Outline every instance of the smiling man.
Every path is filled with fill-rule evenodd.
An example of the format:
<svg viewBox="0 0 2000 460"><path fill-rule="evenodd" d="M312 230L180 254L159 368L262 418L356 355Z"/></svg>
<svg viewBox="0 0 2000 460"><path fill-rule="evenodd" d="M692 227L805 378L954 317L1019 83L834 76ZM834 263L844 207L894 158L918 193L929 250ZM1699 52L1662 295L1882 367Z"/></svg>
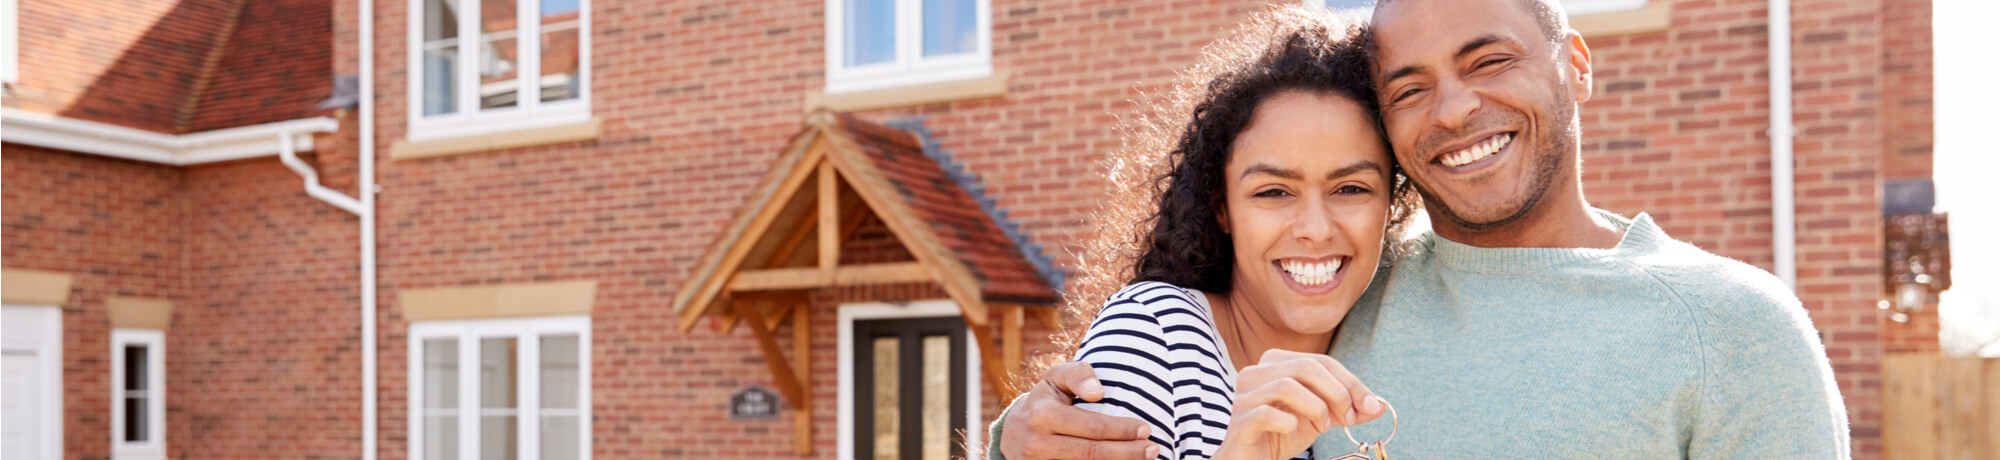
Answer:
<svg viewBox="0 0 2000 460"><path fill-rule="evenodd" d="M1581 192L1578 106L1591 97L1591 55L1583 38L1568 27L1558 0L1382 0L1374 11L1374 62L1383 120L1394 154L1421 191L1435 231L1417 239L1344 320L1330 353L1377 393L1395 404L1403 423L1389 451L1410 458L1539 457L1576 458L1847 458L1850 452L1845 410L1821 343L1798 299L1771 274L1670 238L1644 213L1630 219L1590 207ZM1052 453L1070 458L1144 458L1143 428L1132 422L1069 408L1073 395L1090 401L1102 393L1087 365L1066 363L1053 369L994 426L992 456L1021 459ZM1337 429L1316 443L1316 454L1353 450ZM1373 437L1387 433L1364 425Z"/></svg>

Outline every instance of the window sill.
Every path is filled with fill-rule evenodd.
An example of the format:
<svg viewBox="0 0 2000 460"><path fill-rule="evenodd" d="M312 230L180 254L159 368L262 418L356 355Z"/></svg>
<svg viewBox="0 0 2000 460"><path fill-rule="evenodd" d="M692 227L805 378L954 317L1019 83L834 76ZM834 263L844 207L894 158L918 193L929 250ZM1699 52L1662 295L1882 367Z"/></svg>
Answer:
<svg viewBox="0 0 2000 460"><path fill-rule="evenodd" d="M1589 14L1572 17L1570 21L1572 28L1586 38L1616 36L1668 30L1671 25L1671 2L1667 0L1653 0L1647 2L1645 6L1637 9Z"/></svg>
<svg viewBox="0 0 2000 460"><path fill-rule="evenodd" d="M592 312L597 283L593 280L575 280L569 281L401 290L400 299L404 321L421 321L564 315L588 315Z"/></svg>
<svg viewBox="0 0 2000 460"><path fill-rule="evenodd" d="M1008 95L1011 79L1002 73L987 77L939 83L834 94L825 94L823 90L815 90L806 94L803 109L808 113L821 107L837 111L850 112L915 106L938 103L990 98L1004 97Z"/></svg>
<svg viewBox="0 0 2000 460"><path fill-rule="evenodd" d="M406 139L397 141L390 147L389 158L397 160L407 160L467 154L543 145L594 140L602 136L602 124L601 119L593 118L584 122L480 135L473 135L413 142Z"/></svg>

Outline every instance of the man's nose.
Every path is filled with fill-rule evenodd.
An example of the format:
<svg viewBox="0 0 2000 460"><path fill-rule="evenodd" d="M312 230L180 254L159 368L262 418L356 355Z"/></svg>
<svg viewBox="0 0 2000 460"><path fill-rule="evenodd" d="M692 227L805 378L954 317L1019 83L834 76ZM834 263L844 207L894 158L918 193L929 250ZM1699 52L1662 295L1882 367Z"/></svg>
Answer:
<svg viewBox="0 0 2000 460"><path fill-rule="evenodd" d="M1468 86L1458 83L1441 82L1438 89L1439 103L1433 108L1432 115L1433 123L1439 127L1449 130L1457 130L1463 128L1470 115L1479 110L1483 102L1480 96Z"/></svg>

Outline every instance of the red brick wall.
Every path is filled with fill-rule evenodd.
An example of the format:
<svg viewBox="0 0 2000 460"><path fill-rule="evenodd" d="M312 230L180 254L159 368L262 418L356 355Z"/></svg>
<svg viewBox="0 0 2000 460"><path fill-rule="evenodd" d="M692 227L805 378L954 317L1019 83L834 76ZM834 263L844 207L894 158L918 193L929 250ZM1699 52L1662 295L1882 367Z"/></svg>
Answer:
<svg viewBox="0 0 2000 460"><path fill-rule="evenodd" d="M351 458L360 450L360 371L358 257L358 218L304 194L301 178L271 157L190 167L186 170L187 283L169 335L169 457L210 459Z"/></svg>
<svg viewBox="0 0 2000 460"><path fill-rule="evenodd" d="M0 252L0 264L8 268L58 272L74 276L70 296L62 306L64 455L71 459L108 458L110 443L110 325L105 306L107 297L122 296L179 299L183 293L183 271L187 262L186 174L177 168L7 143L0 147L0 177L6 184L0 218L5 227L4 252ZM168 338L169 363L182 356L179 339ZM177 408L175 395L169 395L170 417ZM176 369L169 365L168 378L179 377Z"/></svg>

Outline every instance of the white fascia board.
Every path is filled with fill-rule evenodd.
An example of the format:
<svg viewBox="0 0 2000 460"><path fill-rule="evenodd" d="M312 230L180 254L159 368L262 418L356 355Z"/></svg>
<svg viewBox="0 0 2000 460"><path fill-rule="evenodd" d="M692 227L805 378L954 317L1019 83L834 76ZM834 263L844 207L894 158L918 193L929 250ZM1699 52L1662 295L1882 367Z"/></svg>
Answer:
<svg viewBox="0 0 2000 460"><path fill-rule="evenodd" d="M295 147L300 151L312 151L311 136L302 134L337 131L339 122L331 118L318 117L177 135L171 135L133 128L8 108L0 109L0 141L179 166L277 155L281 149L279 135L295 136Z"/></svg>

